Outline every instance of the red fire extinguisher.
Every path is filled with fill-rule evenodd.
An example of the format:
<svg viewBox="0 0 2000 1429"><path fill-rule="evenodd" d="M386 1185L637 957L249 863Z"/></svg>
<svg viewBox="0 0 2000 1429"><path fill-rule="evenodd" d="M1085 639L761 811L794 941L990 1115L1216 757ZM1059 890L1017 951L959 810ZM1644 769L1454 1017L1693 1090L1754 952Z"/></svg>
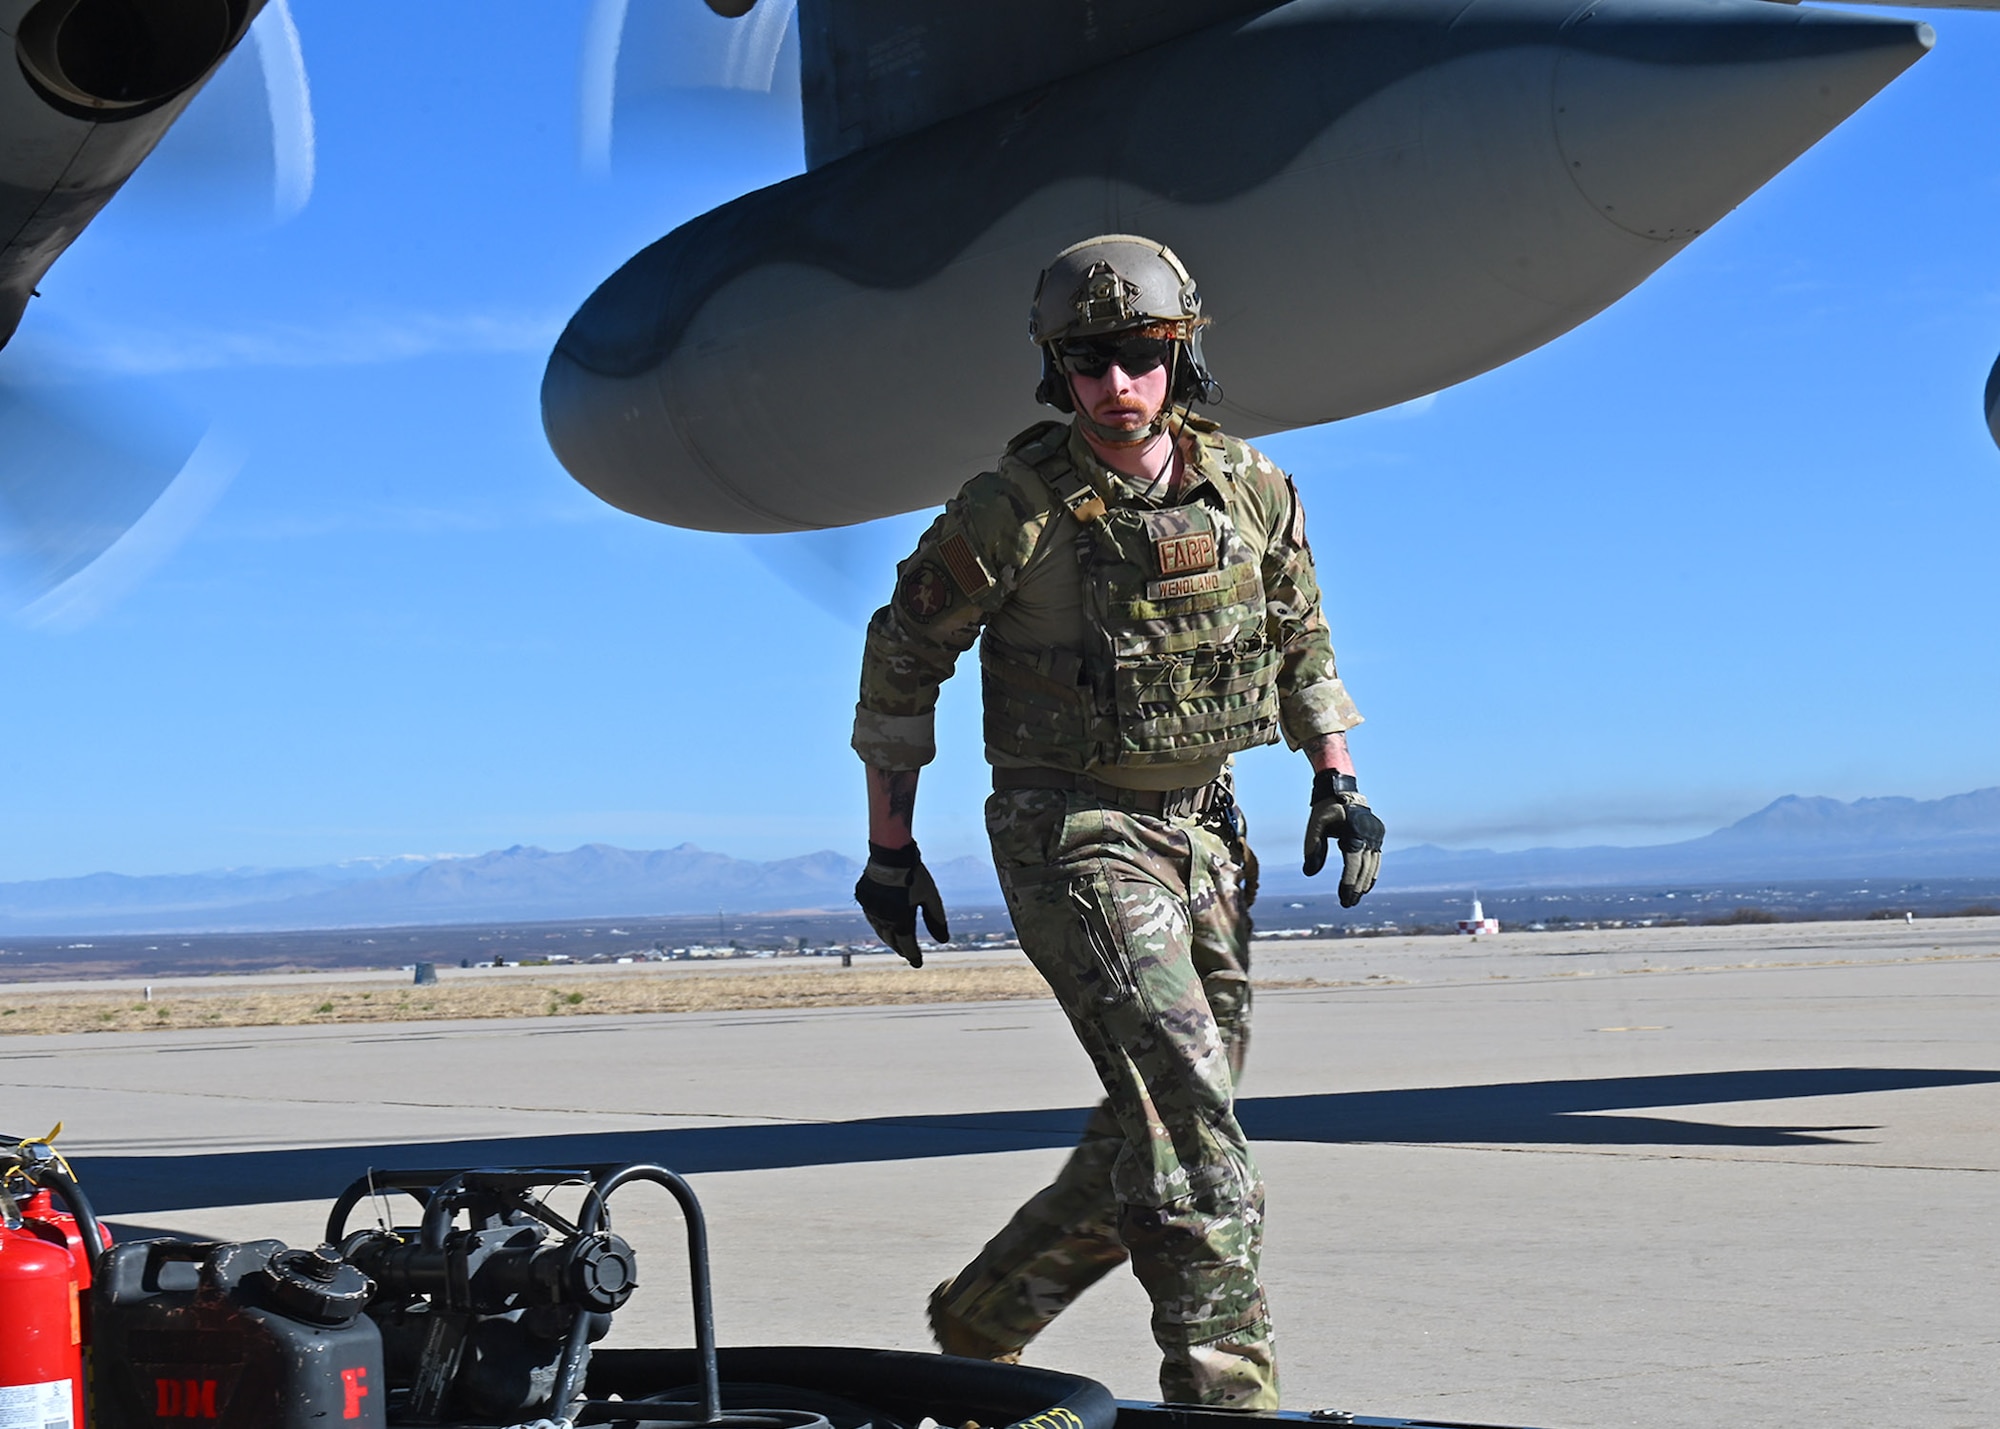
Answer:
<svg viewBox="0 0 2000 1429"><path fill-rule="evenodd" d="M20 1209L11 1197L0 1192L0 1304L4 1308L5 1332L0 1334L0 1402L13 1410L5 1417L13 1424L49 1429L78 1423L83 1409L82 1329L75 1266L68 1248L27 1227Z"/></svg>
<svg viewBox="0 0 2000 1429"><path fill-rule="evenodd" d="M93 1259L108 1240L61 1158L50 1145L60 1126L51 1134L0 1149L0 1340L0 1425L15 1429L81 1429L85 1421L88 1294ZM68 1210L57 1209L51 1191L61 1196ZM16 1191L29 1190L25 1203L15 1200Z"/></svg>

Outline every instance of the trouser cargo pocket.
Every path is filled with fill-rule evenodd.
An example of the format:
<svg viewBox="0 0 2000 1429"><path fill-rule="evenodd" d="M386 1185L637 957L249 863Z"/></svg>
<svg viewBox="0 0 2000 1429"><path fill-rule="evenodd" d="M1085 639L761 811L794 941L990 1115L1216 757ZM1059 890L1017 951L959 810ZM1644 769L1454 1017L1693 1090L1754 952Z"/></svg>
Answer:
<svg viewBox="0 0 2000 1429"><path fill-rule="evenodd" d="M1115 897L1106 880L1099 875L1070 883L1068 893L1069 901L1080 923L1098 981L1096 996L1099 1002L1109 1005L1126 1002L1136 995L1136 978L1116 921Z"/></svg>

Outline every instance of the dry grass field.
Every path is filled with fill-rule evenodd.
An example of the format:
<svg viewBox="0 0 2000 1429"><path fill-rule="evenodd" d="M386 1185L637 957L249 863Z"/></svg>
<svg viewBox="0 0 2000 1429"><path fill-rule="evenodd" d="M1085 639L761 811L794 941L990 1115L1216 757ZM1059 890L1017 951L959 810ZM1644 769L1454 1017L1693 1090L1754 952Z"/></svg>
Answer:
<svg viewBox="0 0 2000 1429"><path fill-rule="evenodd" d="M1016 952L1003 961L955 962L950 954L913 971L886 954L846 969L826 959L736 961L718 965L589 966L465 971L441 967L439 984L416 987L393 972L299 973L163 981L149 1002L140 983L0 984L0 1035L193 1029L962 1003L1046 997L1046 983ZM1515 932L1485 938L1399 937L1259 942L1255 954L1259 990L1638 976L1657 973L2000 960L2000 918L1951 918L1906 923L1894 921Z"/></svg>
<svg viewBox="0 0 2000 1429"><path fill-rule="evenodd" d="M432 986L303 985L288 977L269 989L237 986L215 989L165 988L149 1003L128 989L102 992L0 989L0 1035L128 1031L177 1027L210 1028L740 1010L988 1001L1045 996L1048 987L1030 966L961 967L857 969L836 973L771 971L760 975L610 976L448 980Z"/></svg>

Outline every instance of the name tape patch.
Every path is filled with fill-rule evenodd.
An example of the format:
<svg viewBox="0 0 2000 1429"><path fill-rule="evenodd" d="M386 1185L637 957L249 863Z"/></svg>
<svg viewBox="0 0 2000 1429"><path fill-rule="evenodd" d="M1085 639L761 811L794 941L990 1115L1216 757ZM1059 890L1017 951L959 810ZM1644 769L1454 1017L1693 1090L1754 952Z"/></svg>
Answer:
<svg viewBox="0 0 2000 1429"><path fill-rule="evenodd" d="M1168 578L1148 583L1146 593L1148 600L1156 601L1218 591L1222 585L1222 573L1216 569L1194 574Z"/></svg>
<svg viewBox="0 0 2000 1429"><path fill-rule="evenodd" d="M1207 570L1216 564L1216 545L1213 532L1196 532L1157 540L1158 568L1162 576L1172 576L1187 572Z"/></svg>

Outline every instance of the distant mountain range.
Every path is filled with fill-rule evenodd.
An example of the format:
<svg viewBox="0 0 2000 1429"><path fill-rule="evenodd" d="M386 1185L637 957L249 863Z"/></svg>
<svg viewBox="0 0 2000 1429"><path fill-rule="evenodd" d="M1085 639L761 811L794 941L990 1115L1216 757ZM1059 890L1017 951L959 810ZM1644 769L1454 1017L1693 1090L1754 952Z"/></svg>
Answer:
<svg viewBox="0 0 2000 1429"><path fill-rule="evenodd" d="M313 868L134 877L112 874L0 885L0 935L142 932L210 932L607 918L847 907L860 868L852 858L826 851L769 863L743 860L684 844L669 850L635 851L592 843L563 853L521 846L472 857L370 859ZM1783 798L1730 826L1691 841L1640 847L1539 848L1512 853L1419 846L1392 850L1384 864L1384 889L1582 887L1612 884L1733 883L1841 877L1935 878L2000 876L2000 787L1935 800ZM965 907L999 902L994 874L985 860L967 856L932 869L948 901ZM1265 883L1272 892L1325 891L1326 878L1306 884L1287 850L1266 848Z"/></svg>
<svg viewBox="0 0 2000 1429"><path fill-rule="evenodd" d="M772 862L747 861L686 844L667 850L639 851L592 843L566 852L519 846L474 857L396 858L290 870L231 870L188 875L129 876L112 874L0 885L0 934L242 931L485 922L535 921L847 907L861 866L853 859L828 851ZM963 857L932 869L947 897L962 904L994 905L1000 899L991 866L982 860Z"/></svg>
<svg viewBox="0 0 2000 1429"><path fill-rule="evenodd" d="M1518 888L1688 882L1729 883L1847 877L1898 878L1950 878L2000 875L2000 786L1929 801L1895 797L1842 802L1831 798L1786 796L1735 823L1700 838L1660 846L1543 848L1509 852L1417 846L1393 851L1384 861L1383 887L1412 890L1447 887Z"/></svg>

